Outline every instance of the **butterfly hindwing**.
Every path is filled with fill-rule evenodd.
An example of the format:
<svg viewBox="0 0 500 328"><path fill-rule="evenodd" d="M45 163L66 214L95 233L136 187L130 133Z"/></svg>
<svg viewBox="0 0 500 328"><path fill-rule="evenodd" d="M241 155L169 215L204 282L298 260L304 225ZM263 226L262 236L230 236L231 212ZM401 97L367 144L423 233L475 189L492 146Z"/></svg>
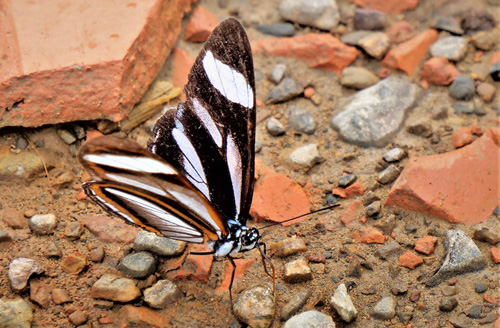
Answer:
<svg viewBox="0 0 500 328"><path fill-rule="evenodd" d="M212 33L193 65L185 90L187 100L185 104L180 104L176 111L170 109L157 123L154 130L155 138L149 144L150 150L162 158L184 174L193 185L204 194L224 220L235 220L244 225L249 211L253 192L255 125L255 84L250 44L242 26L237 20L230 18L221 23Z"/></svg>
<svg viewBox="0 0 500 328"><path fill-rule="evenodd" d="M113 137L105 136L88 141L81 148L78 154L78 159L92 176L93 181L84 184L84 189L89 197L109 212L147 229L171 238L191 242L204 242L208 239L216 240L222 235L227 235L227 226L217 212L200 192L172 166L150 152L133 142Z"/></svg>

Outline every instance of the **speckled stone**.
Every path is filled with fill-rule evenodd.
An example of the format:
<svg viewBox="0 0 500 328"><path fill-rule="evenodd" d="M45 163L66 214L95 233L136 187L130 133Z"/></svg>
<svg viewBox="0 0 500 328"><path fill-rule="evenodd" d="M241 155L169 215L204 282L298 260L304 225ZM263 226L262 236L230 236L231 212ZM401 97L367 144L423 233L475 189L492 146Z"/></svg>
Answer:
<svg viewBox="0 0 500 328"><path fill-rule="evenodd" d="M270 326L274 318L275 308L274 298L272 286L269 284L258 284L250 287L241 292L234 304L234 315L244 323L252 327L266 328Z"/></svg>
<svg viewBox="0 0 500 328"><path fill-rule="evenodd" d="M166 307L170 304L175 302L183 298L184 294L181 289L177 287L174 283L168 280L160 280L151 287L144 290L144 300L147 304L153 308L161 309Z"/></svg>

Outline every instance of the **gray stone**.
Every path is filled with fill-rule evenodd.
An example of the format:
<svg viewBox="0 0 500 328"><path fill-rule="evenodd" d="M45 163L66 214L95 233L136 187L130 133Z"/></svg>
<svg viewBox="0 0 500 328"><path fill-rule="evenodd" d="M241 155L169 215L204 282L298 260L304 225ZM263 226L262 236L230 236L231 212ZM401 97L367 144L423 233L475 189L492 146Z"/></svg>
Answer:
<svg viewBox="0 0 500 328"><path fill-rule="evenodd" d="M52 233L55 229L57 225L57 220L55 214L38 214L33 216L29 220L29 226L32 231L37 234L43 235Z"/></svg>
<svg viewBox="0 0 500 328"><path fill-rule="evenodd" d="M460 26L459 20L455 18L450 16L442 16L441 15L433 17L433 27L437 29L447 31L453 34L460 35L461 35L465 32L463 30Z"/></svg>
<svg viewBox="0 0 500 328"><path fill-rule="evenodd" d="M454 112L458 114L460 113L467 114L473 114L475 110L474 106L470 105L472 104L464 103L455 103L457 104L452 104L452 108L456 111Z"/></svg>
<svg viewBox="0 0 500 328"><path fill-rule="evenodd" d="M186 242L179 241L164 237L159 236L152 232L144 231L140 230L137 235L134 242L134 249L138 251L148 251L155 254L162 256L175 256L181 254L184 250L186 246Z"/></svg>
<svg viewBox="0 0 500 328"><path fill-rule="evenodd" d="M62 256L62 252L58 245L52 242L49 242L48 246L45 248L44 252L44 256L49 258L52 257L60 257Z"/></svg>
<svg viewBox="0 0 500 328"><path fill-rule="evenodd" d="M438 271L427 281L426 285L431 287L435 286L448 279L469 272L481 271L487 265L486 261L476 245L465 233L460 230L448 230L445 234L446 238L443 243L446 249L446 254L443 263Z"/></svg>
<svg viewBox="0 0 500 328"><path fill-rule="evenodd" d="M387 297L384 297L377 303L373 309L372 314L373 317L380 320L389 320L393 318L396 314L396 301L393 297L389 296L385 296Z"/></svg>
<svg viewBox="0 0 500 328"><path fill-rule="evenodd" d="M318 311L310 310L294 316L284 323L284 328L335 328L336 326L333 321L332 317Z"/></svg>
<svg viewBox="0 0 500 328"><path fill-rule="evenodd" d="M455 61L459 61L465 56L467 49L468 40L463 37L449 36L440 39L430 46L430 52L433 57L443 57L450 60Z"/></svg>
<svg viewBox="0 0 500 328"><path fill-rule="evenodd" d="M308 288L303 291L292 295L288 302L282 307L281 312L281 319L283 320L287 320L305 304L310 296L311 296L311 292Z"/></svg>
<svg viewBox="0 0 500 328"><path fill-rule="evenodd" d="M18 176L29 177L34 175L40 172L43 172L44 168L43 163L40 157L36 152L32 151L24 151L17 154L12 152L3 153L0 157L0 180L4 176Z"/></svg>
<svg viewBox="0 0 500 328"><path fill-rule="evenodd" d="M357 176L353 174L348 174L341 176L338 180L338 186L344 188L348 187L349 186L357 180Z"/></svg>
<svg viewBox="0 0 500 328"><path fill-rule="evenodd" d="M397 148L393 148L388 151L383 155L383 159L387 162L395 162L399 161L403 158L405 157L406 153L402 148L396 147Z"/></svg>
<svg viewBox="0 0 500 328"><path fill-rule="evenodd" d="M279 37L287 37L294 36L295 34L295 29L293 24L287 23L275 23L273 24L259 25L255 28L258 30L262 33L264 34L271 35Z"/></svg>
<svg viewBox="0 0 500 328"><path fill-rule="evenodd" d="M290 78L285 77L282 81L271 90L266 101L268 103L274 103L283 102L294 98L303 93L304 89L303 85L296 81Z"/></svg>
<svg viewBox="0 0 500 328"><path fill-rule="evenodd" d="M378 10L365 8L356 8L353 19L353 23L354 29L359 30L382 30L386 27L387 19L386 14Z"/></svg>
<svg viewBox="0 0 500 328"><path fill-rule="evenodd" d="M395 255L402 253L402 249L400 245L395 241L393 241L389 243L390 244L380 246L377 248L376 255L382 259L387 259L392 256Z"/></svg>
<svg viewBox="0 0 500 328"><path fill-rule="evenodd" d="M57 132L62 141L69 145L73 144L77 139L73 134L73 133L65 129L58 129Z"/></svg>
<svg viewBox="0 0 500 328"><path fill-rule="evenodd" d="M359 92L353 96L341 112L332 117L331 123L332 127L336 129L344 139L350 142L364 146L383 146L390 141L402 126L406 111L412 106L415 100L417 92L416 86L398 78L390 77L374 85Z"/></svg>
<svg viewBox="0 0 500 328"><path fill-rule="evenodd" d="M349 66L345 68L342 72L340 83L342 85L345 87L357 89L363 89L375 84L379 81L378 77L370 71L362 67Z"/></svg>
<svg viewBox="0 0 500 328"><path fill-rule="evenodd" d="M498 41L498 32L492 31L481 31L477 33L476 33L472 36L471 40L475 47L482 50L487 51L493 48L494 46Z"/></svg>
<svg viewBox="0 0 500 328"><path fill-rule="evenodd" d="M337 26L340 20L340 15L335 0L281 0L279 6L279 13L285 20L289 20L300 24L312 26L324 30L330 30Z"/></svg>
<svg viewBox="0 0 500 328"><path fill-rule="evenodd" d="M73 130L77 139L81 140L85 138L86 136L86 132L84 128L78 125L75 125L73 128Z"/></svg>
<svg viewBox="0 0 500 328"><path fill-rule="evenodd" d="M27 258L17 258L12 260L9 266L8 276L11 286L14 291L19 292L26 288L29 279L32 274L41 274L45 271L43 267L35 260Z"/></svg>
<svg viewBox="0 0 500 328"><path fill-rule="evenodd" d="M281 82L283 78L287 68L285 64L279 63L274 66L269 76L269 80L274 83L277 84Z"/></svg>
<svg viewBox="0 0 500 328"><path fill-rule="evenodd" d="M372 34L374 32L368 31L355 31L344 34L340 38L340 40L344 43L348 45L354 46L358 46L359 41L368 35Z"/></svg>
<svg viewBox="0 0 500 328"><path fill-rule="evenodd" d="M289 126L298 132L304 133L310 135L314 134L316 128L316 124L312 115L307 109L295 107L291 107L289 115Z"/></svg>
<svg viewBox="0 0 500 328"><path fill-rule="evenodd" d="M269 284L258 284L250 287L241 292L234 305L234 315L242 322L252 327L262 328L266 328L270 326L274 318L275 308L274 298L272 286Z"/></svg>
<svg viewBox="0 0 500 328"><path fill-rule="evenodd" d="M305 145L296 149L289 155L289 159L292 166L298 169L309 169L315 165L321 163L322 159L315 143Z"/></svg>
<svg viewBox="0 0 500 328"><path fill-rule="evenodd" d="M16 148L19 149L23 150L27 148L28 147L28 143L26 139L24 137L20 136L16 143Z"/></svg>
<svg viewBox="0 0 500 328"><path fill-rule="evenodd" d="M472 99L475 93L475 86L474 81L470 75L461 75L457 76L450 86L449 89L449 94L454 98L460 100L468 100Z"/></svg>
<svg viewBox="0 0 500 328"><path fill-rule="evenodd" d="M379 173L377 180L382 184L387 184L393 181L399 176L400 172L393 164L389 165L389 166Z"/></svg>
<svg viewBox="0 0 500 328"><path fill-rule="evenodd" d="M293 283L301 281L312 280L312 272L309 266L306 258L301 256L297 259L289 262L285 264L285 268L284 273L283 280L290 283Z"/></svg>
<svg viewBox="0 0 500 328"><path fill-rule="evenodd" d="M354 320L357 316L357 311L347 291L345 284L341 283L337 288L334 294L330 299L330 303L332 307L334 307L337 312L340 316L345 322L350 322Z"/></svg>
<svg viewBox="0 0 500 328"><path fill-rule="evenodd" d="M0 299L0 327L5 328L29 328L32 326L33 316L33 309L30 303L21 298L16 298L18 299L8 300Z"/></svg>
<svg viewBox="0 0 500 328"><path fill-rule="evenodd" d="M478 283L475 284L475 292L478 293L483 293L489 288L483 284L478 282Z"/></svg>
<svg viewBox="0 0 500 328"><path fill-rule="evenodd" d="M378 215L380 213L382 206L381 202L380 201L376 201L371 203L367 206L366 205L365 212L366 216L371 217Z"/></svg>
<svg viewBox="0 0 500 328"><path fill-rule="evenodd" d="M150 307L155 308L162 309L166 307L170 304L175 302L183 298L184 294L181 289L177 287L174 283L168 280L160 280L151 287L144 290L144 300Z"/></svg>
<svg viewBox="0 0 500 328"><path fill-rule="evenodd" d="M156 260L153 255L148 252L143 251L125 256L117 268L122 272L128 275L133 278L144 278L150 275L155 272L156 268Z"/></svg>
<svg viewBox="0 0 500 328"><path fill-rule="evenodd" d="M483 306L481 304L477 304L472 306L466 311L466 315L474 319L479 319L481 316Z"/></svg>
<svg viewBox="0 0 500 328"><path fill-rule="evenodd" d="M499 315L493 312L488 312L485 317L479 320L478 321L479 324L483 325L488 323L492 323L496 321L498 319Z"/></svg>
<svg viewBox="0 0 500 328"><path fill-rule="evenodd" d="M476 240L488 243L491 245L494 245L500 242L500 234L497 232L487 227L480 227L482 228L477 228L474 232L473 238Z"/></svg>
<svg viewBox="0 0 500 328"><path fill-rule="evenodd" d="M270 117L266 123L266 129L269 134L273 136L280 136L285 134L285 129L282 123L277 119L273 117Z"/></svg>
<svg viewBox="0 0 500 328"><path fill-rule="evenodd" d="M441 290L443 296L452 296L457 294L457 291L455 286L444 286Z"/></svg>

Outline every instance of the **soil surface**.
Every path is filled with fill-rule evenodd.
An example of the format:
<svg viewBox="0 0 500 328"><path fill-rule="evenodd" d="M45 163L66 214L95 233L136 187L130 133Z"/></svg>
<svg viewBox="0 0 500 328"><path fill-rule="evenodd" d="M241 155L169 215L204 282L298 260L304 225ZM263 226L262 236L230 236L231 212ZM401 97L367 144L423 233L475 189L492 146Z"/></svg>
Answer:
<svg viewBox="0 0 500 328"><path fill-rule="evenodd" d="M298 236L306 240L307 252L286 258L271 257L277 270L276 315L271 327L282 327L281 309L291 296L308 288L313 293L299 313L313 308L333 317L337 327L404 327L398 316L384 322L371 318L371 309L383 296L392 295L391 290L395 285L407 285L408 292L396 296L398 312L404 312L405 306L412 309L411 327L451 327L449 317L463 313L476 304L483 304L483 295L475 292L474 287L477 281L487 286L491 295L500 297L499 266L490 261L490 245L478 242L478 247L488 261L487 268L479 272L458 276L448 283L457 286L459 306L449 313L439 310L443 285L433 288L426 288L423 281L439 268L445 251L442 243L445 231L451 228L460 229L471 237L474 226L456 225L425 214L395 209L383 209L381 217L396 216L393 231L404 232L395 240L405 249L412 249L417 238L432 234L440 239L433 254L424 257L424 264L412 270L398 266L398 256L383 261L375 255L379 244L360 244L352 239L352 230L339 221L342 211L350 204L351 200L340 200L341 207L324 213L311 215L307 220L293 226L268 228L262 235L267 245L287 237ZM0 221L0 229L9 233L15 241L0 243L0 298L11 299L19 296L27 300L31 299L29 290L17 294L11 289L7 274L10 261L22 257L35 258L45 269L45 274L31 278L68 291L73 302L57 305L53 303L45 309L33 303L34 311L33 327L73 327L67 316L76 309L84 311L88 317L85 327L118 327L121 304L117 302L107 307L98 306L90 294L91 285L105 272L118 272L115 268L124 256L132 251L132 244L104 243L86 229L80 238L71 239L64 236L68 224L104 212L88 200L77 200L85 174L74 157L82 141L69 145L62 141L56 131L62 128L72 129L77 125L85 129L97 127L97 122L78 122L69 124L31 129L11 128L0 130L0 149L16 152L33 152L32 147L18 149L19 138L26 138L38 146L36 156L43 158L49 168L50 180L43 171L29 177L0 180L0 209L14 208L26 215L48 213L56 215L58 223L55 233L48 235L35 235L27 228L14 230ZM254 56L258 99L265 99L273 85L267 78L276 63L286 63L288 76L312 86L323 99L318 107L303 96L284 103L257 108L261 117L274 116L287 123L289 107L293 104L309 109L318 125L313 135L299 134L289 129L284 136L274 137L267 133L264 119L257 124L257 139L263 146L256 156L265 165L307 187L312 197L312 209L322 208L326 196L333 189L344 172L354 173L362 184L382 200L386 198L391 186L376 184L377 162L390 146L399 146L418 157L453 151L452 134L461 127L477 125L484 129L496 125L492 118L498 115L492 103L485 105L486 115L456 115L451 108L452 101L446 87L432 85L422 93L405 121L430 120L434 131L441 131L441 139L435 144L428 138L409 133L403 127L386 148L363 148L342 141L330 125L331 116L340 110L347 97L358 91L341 87L338 75L330 71L310 68L303 61L258 54ZM175 305L156 311L175 327L243 327L232 313L228 293L215 291L222 281L226 260L218 260L213 263L208 283L193 281L175 281L187 295ZM395 22L404 17L418 32L429 27L431 14L456 15L473 9L499 12L496 1L461 1L435 0L420 2L416 9L397 16L388 16L390 22ZM247 29L250 39L261 39L265 37L253 28L254 22L269 23L279 21L278 0L241 2L237 14ZM313 280L288 284L281 279L285 263L298 257L326 253L330 255L324 264L312 264ZM286 164L288 155L299 146L317 142L323 161L306 172L293 169ZM339 283L345 283L359 315L351 324L344 323L330 305L329 300ZM62 259L76 251L85 254L99 246L105 249L105 257L101 263L91 262L84 271L76 275L61 270ZM256 263L234 287L234 295L255 283L271 280L260 266L260 253L253 251L240 256L256 259ZM145 146L155 117L131 132L128 137ZM355 64L377 73L383 68L381 62L362 53ZM234 4L222 9L216 1L199 2L221 19L229 16ZM478 66L472 59L475 51L470 50L457 67L462 72L475 72ZM202 45L182 41L182 34L178 45L195 57ZM43 254L52 242L62 250L62 257L48 258ZM399 71L390 70L391 75L419 84L419 72L410 77ZM440 121L431 119L435 109L448 108L448 116ZM157 78L170 79L171 63L169 59ZM351 12L355 6L347 1L337 1L341 12ZM359 275L350 275L353 261L361 262ZM420 291L420 302L412 302L408 295L415 291ZM493 214L486 223L498 226L499 218ZM299 35L314 29L299 25ZM140 299L129 304L137 306L148 306ZM250 222L251 226L262 227L267 222ZM110 318L111 323L101 323L99 318ZM366 226L373 226L376 220L368 219ZM417 229L407 234L410 225ZM169 259L157 257L162 264ZM399 165L403 169L407 157ZM57 186L58 178L65 182Z"/></svg>

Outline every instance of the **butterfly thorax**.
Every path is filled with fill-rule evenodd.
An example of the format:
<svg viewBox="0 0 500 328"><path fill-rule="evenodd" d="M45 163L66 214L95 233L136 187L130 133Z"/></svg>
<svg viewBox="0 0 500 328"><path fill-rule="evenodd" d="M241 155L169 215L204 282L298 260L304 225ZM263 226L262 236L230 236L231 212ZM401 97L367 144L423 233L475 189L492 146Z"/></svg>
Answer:
<svg viewBox="0 0 500 328"><path fill-rule="evenodd" d="M254 249L257 245L260 237L259 232L256 228L249 228L243 225L236 221L231 220L226 223L228 223L229 233L213 243L212 248L215 252L215 256L220 257L224 257L231 254L248 251Z"/></svg>

